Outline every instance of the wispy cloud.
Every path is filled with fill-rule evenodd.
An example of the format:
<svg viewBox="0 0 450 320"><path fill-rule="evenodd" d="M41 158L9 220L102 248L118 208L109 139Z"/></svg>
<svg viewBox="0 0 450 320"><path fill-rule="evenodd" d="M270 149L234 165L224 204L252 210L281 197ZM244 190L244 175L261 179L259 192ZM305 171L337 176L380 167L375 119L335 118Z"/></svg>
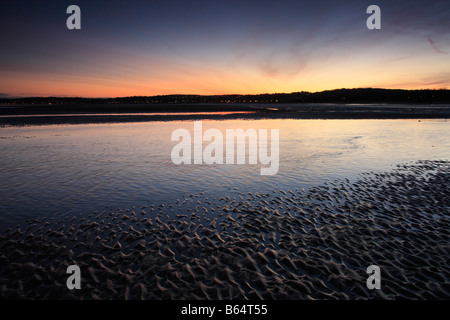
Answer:
<svg viewBox="0 0 450 320"><path fill-rule="evenodd" d="M436 53L444 54L448 54L449 53L441 49L437 46L436 45L432 38L428 36L427 38L427 42L428 41L430 45Z"/></svg>

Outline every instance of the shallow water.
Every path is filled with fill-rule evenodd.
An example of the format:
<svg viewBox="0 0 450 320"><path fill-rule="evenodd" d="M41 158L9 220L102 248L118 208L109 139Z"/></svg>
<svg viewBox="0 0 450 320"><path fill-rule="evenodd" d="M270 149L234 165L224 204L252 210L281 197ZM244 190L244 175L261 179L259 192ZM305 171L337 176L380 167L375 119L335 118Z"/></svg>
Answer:
<svg viewBox="0 0 450 320"><path fill-rule="evenodd" d="M186 121L79 125L16 127L0 128L0 227L7 227L35 217L79 213L85 214L109 208L126 208L139 207L148 202L181 199L192 193L204 192L216 196L220 196L237 192L269 192L280 189L285 190L307 188L327 181L346 178L355 179L361 172L390 170L396 164L419 160L450 160L450 127L447 121L439 120L423 121L411 120L229 120L225 121L203 121L203 129L216 128L225 134L225 129L280 129L280 168L275 176L260 176L260 165L174 165L169 155L176 142L171 142L171 134L175 129L185 128L193 132L193 121Z"/></svg>

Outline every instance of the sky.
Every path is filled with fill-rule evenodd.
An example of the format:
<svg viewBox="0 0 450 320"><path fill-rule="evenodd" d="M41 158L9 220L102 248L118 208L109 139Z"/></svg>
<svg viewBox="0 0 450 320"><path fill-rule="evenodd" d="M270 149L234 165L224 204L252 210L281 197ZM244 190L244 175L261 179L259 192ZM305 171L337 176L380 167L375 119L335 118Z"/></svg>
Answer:
<svg viewBox="0 0 450 320"><path fill-rule="evenodd" d="M0 8L0 97L58 96L103 97L144 96L174 94L241 94L282 93L368 87L414 89L429 89L450 88L450 1L379 0L255 1L240 0L142 1L87 1L77 0L39 1L1 0ZM70 30L66 27L67 7L74 4L81 8L81 30ZM366 25L368 5L377 4L381 10L381 29L369 30Z"/></svg>

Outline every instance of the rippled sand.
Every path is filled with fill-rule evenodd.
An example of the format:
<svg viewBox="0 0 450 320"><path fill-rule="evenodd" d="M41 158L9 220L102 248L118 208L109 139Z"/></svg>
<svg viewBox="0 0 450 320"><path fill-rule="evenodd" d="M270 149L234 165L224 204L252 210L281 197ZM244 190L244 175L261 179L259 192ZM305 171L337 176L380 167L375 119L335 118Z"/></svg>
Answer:
<svg viewBox="0 0 450 320"><path fill-rule="evenodd" d="M34 220L23 226L8 230L0 236L0 298L56 299L361 299L370 298L393 299L441 299L450 297L450 161L421 161L402 165L387 173L366 173L357 181L339 180L306 190L275 190L270 194L241 193L234 196L212 198L202 194L193 194L173 203L151 203L136 211L114 209L88 215ZM65 269L73 263L81 268L81 290L67 290ZM369 290L366 286L368 265L378 265L381 269L381 290Z"/></svg>

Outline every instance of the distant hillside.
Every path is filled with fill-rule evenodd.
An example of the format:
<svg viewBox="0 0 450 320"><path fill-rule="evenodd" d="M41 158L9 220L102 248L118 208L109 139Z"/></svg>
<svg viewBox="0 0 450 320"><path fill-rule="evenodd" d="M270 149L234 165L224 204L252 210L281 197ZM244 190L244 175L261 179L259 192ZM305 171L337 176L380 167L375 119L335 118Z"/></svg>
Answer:
<svg viewBox="0 0 450 320"><path fill-rule="evenodd" d="M86 98L64 97L53 97L5 98L0 99L0 103L5 104L103 104L186 104L213 103L243 103L247 104L270 103L445 103L450 103L450 90L443 89L435 90L412 90L390 89L360 88L362 89L338 89L312 93L303 91L302 92L249 95L175 95L153 96L144 96L113 98Z"/></svg>

